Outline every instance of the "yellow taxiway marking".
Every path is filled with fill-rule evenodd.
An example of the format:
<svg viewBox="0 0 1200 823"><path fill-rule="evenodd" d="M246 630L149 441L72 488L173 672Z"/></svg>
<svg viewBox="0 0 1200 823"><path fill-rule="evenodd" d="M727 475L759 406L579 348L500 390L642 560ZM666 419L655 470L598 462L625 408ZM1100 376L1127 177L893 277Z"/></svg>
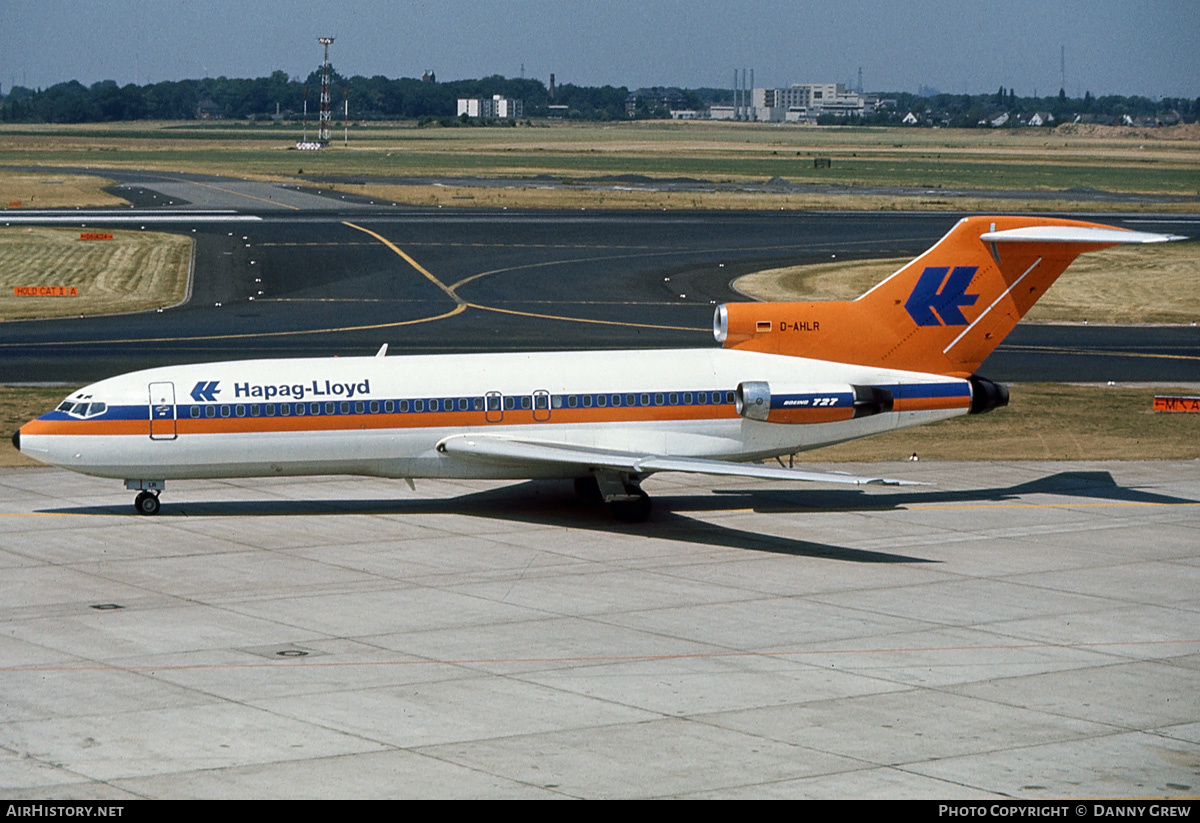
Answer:
<svg viewBox="0 0 1200 823"><path fill-rule="evenodd" d="M431 273L409 255L385 237L373 231L349 222L343 222L344 225L362 232L376 239L402 258L414 268L461 306L465 306L465 302L449 287Z"/></svg>
<svg viewBox="0 0 1200 823"><path fill-rule="evenodd" d="M1200 637L1162 640L1146 640L1138 639L1089 642L1042 642L936 646L839 648L765 651L728 651L681 653L578 656L501 657L344 661L327 661L293 656L257 663L233 663L146 665L108 665L100 663L73 665L21 665L0 667L0 673L11 675L22 673L107 671L123 672L256 669L288 665L321 668L365 668L370 667L491 665L502 664L564 664L619 663L647 661L755 658L814 658L826 656L920 654L941 653L946 654L1061 649L1079 650L1200 644Z"/></svg>

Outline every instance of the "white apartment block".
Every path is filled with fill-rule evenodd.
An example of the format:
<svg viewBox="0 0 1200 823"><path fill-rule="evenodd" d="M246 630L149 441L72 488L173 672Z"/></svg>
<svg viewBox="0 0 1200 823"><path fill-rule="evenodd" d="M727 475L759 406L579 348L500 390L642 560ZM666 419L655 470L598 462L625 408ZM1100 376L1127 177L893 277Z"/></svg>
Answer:
<svg viewBox="0 0 1200 823"><path fill-rule="evenodd" d="M465 114L472 118L483 118L516 119L523 116L523 100L505 98L500 95L493 95L492 98L465 99L460 97L457 102L457 116Z"/></svg>

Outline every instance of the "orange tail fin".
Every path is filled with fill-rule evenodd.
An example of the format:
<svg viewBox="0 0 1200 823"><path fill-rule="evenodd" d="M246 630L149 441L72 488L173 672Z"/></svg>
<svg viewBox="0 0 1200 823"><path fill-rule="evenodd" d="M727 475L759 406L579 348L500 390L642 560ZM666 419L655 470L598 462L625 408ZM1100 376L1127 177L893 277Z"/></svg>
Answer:
<svg viewBox="0 0 1200 823"><path fill-rule="evenodd" d="M853 302L737 303L718 307L715 323L716 336L725 347L964 377L970 376L1078 255L1124 243L1160 242L1180 238L1125 230L1104 225L1049 218L1011 217L972 217L963 219L933 247Z"/></svg>

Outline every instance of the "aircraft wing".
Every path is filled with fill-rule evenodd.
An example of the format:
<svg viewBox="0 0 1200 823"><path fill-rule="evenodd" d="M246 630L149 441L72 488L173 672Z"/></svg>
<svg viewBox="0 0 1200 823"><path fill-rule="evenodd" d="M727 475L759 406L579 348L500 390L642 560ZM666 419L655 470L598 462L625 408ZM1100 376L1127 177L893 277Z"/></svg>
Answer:
<svg viewBox="0 0 1200 823"><path fill-rule="evenodd" d="M497 464L539 464L575 468L582 474L595 469L604 469L642 475L665 471L683 472L723 476L737 476L776 480L784 480L864 485L926 485L918 482L855 475L839 472L817 472L708 459L648 455L542 441L521 440L487 435L464 434L449 436L438 443L437 451L462 458Z"/></svg>

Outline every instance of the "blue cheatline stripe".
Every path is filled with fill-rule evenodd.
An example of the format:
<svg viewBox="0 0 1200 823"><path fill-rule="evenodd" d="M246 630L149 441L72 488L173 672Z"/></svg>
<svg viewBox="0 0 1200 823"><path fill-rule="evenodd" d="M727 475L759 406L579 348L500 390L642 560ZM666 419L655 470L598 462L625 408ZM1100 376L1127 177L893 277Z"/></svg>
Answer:
<svg viewBox="0 0 1200 823"><path fill-rule="evenodd" d="M964 380L947 383L922 383L900 384L877 387L892 392L895 397L902 399L948 398L970 398L970 387Z"/></svg>

